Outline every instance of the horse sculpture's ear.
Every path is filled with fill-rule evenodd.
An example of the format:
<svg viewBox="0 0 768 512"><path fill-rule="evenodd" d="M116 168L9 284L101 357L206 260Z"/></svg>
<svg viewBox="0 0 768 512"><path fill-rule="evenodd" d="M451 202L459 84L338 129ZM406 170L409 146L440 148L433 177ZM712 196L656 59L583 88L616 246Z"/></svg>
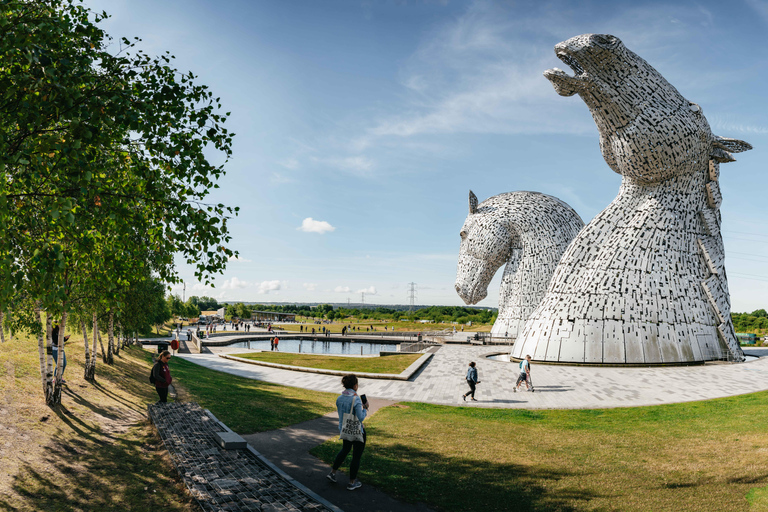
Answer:
<svg viewBox="0 0 768 512"><path fill-rule="evenodd" d="M470 190L469 193L469 212L470 214L474 214L477 212L478 200L475 194Z"/></svg>
<svg viewBox="0 0 768 512"><path fill-rule="evenodd" d="M737 153L753 149L751 145L744 141L737 139L715 136L714 144L713 144L715 148L719 148L727 151L731 153Z"/></svg>

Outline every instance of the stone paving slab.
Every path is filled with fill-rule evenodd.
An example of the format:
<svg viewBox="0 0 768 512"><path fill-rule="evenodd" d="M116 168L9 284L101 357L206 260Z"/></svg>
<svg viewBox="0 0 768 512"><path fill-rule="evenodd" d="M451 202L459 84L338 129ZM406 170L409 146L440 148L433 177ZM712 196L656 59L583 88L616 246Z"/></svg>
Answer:
<svg viewBox="0 0 768 512"><path fill-rule="evenodd" d="M702 400L768 390L768 357L745 363L721 364L675 367L597 367L532 364L532 378L537 392L512 392L518 373L518 364L487 359L485 355L498 352L509 353L510 347L492 346L445 345L438 350L430 361L409 381L360 379L360 392L375 397L396 401L410 401L476 407L543 409L580 409L643 406ZM177 356L206 367L248 378L290 386L337 393L341 391L340 377L314 374L250 365L224 359L215 353ZM468 388L464 379L469 361L477 361L480 383L476 392L477 402L463 402L461 396Z"/></svg>
<svg viewBox="0 0 768 512"><path fill-rule="evenodd" d="M225 450L219 447L216 441L216 432L233 432L196 403L179 403L152 404L148 408L150 419L156 427L173 462L191 493L203 510L234 512L256 511L273 512L281 511L322 512L343 512L338 508L314 493L284 473L249 446L244 450Z"/></svg>

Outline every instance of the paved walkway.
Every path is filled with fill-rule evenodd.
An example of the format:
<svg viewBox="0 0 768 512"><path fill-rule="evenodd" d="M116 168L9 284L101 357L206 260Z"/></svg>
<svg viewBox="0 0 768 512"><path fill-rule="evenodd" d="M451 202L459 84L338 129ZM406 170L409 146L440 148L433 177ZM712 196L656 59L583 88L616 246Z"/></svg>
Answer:
<svg viewBox="0 0 768 512"><path fill-rule="evenodd" d="M536 393L513 392L518 366L513 363L485 359L484 355L496 352L509 352L509 347L447 345L440 348L430 362L409 381L389 381L360 379L360 392L372 397L395 401L410 401L480 407L543 409L548 408L576 409L639 406L702 400L768 390L768 356L744 364L708 364L699 366L631 368L589 367L532 364L532 375ZM337 393L341 391L340 377L306 373L246 364L220 358L216 353L225 350L229 353L248 352L244 349L213 348L213 354L181 354L177 356L209 368L245 377L284 385ZM468 390L463 376L470 361L477 361L480 382L476 395L478 402L463 402L460 396ZM757 354L762 349L751 349Z"/></svg>
<svg viewBox="0 0 768 512"><path fill-rule="evenodd" d="M337 475L337 483L330 482L326 477L330 469L328 465L308 453L313 448L332 438L338 438L338 413L334 411L325 416L280 429L242 436L248 443L285 473L317 494L345 511L390 512L428 512L432 510L422 503L412 504L399 501L370 485L362 479L363 486L359 491L351 492L346 490L348 479L347 472L351 458L351 453ZM394 404L394 402L370 398L368 414L374 414L379 408ZM364 453L362 463L363 469L366 462Z"/></svg>

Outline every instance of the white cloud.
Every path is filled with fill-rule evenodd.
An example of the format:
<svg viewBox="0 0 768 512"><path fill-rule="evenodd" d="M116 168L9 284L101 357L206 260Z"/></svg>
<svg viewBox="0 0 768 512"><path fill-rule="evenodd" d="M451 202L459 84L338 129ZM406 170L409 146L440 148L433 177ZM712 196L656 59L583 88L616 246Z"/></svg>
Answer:
<svg viewBox="0 0 768 512"><path fill-rule="evenodd" d="M370 286L370 287L358 290L357 291L356 293L361 294L359 293L364 293L368 295L375 295L377 294L377 290L374 286Z"/></svg>
<svg viewBox="0 0 768 512"><path fill-rule="evenodd" d="M303 287L308 291L315 291L317 286L317 284L315 283L303 283Z"/></svg>
<svg viewBox="0 0 768 512"><path fill-rule="evenodd" d="M334 289L335 292L340 293L349 293L351 290L351 288L347 286L336 286Z"/></svg>
<svg viewBox="0 0 768 512"><path fill-rule="evenodd" d="M272 280L270 281L264 281L258 284L257 290L259 294L267 294L273 291L280 291L282 284L279 280Z"/></svg>
<svg viewBox="0 0 768 512"><path fill-rule="evenodd" d="M317 221L310 217L303 219L302 226L297 229L304 232L313 232L321 234L334 231L337 229L325 221Z"/></svg>
<svg viewBox="0 0 768 512"><path fill-rule="evenodd" d="M245 263L251 263L252 261L253 260L242 258L244 257L238 256L233 255L228 258L229 263L230 262Z"/></svg>
<svg viewBox="0 0 768 512"><path fill-rule="evenodd" d="M241 289L246 288L252 285L246 281L243 281L236 277L233 278L226 280L222 286L222 289L226 290L229 289Z"/></svg>

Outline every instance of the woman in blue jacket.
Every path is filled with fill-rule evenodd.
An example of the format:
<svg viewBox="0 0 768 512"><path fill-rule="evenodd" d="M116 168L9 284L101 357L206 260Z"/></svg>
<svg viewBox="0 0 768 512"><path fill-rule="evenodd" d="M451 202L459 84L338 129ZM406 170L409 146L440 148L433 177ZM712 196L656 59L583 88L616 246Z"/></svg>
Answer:
<svg viewBox="0 0 768 512"><path fill-rule="evenodd" d="M353 373L342 377L342 384L345 389L337 399L336 403L339 419L339 430L341 434L342 428L343 415L353 409L355 415L360 422L363 435L363 442L343 440L343 445L335 459L331 471L326 477L333 482L336 483L336 471L344 462L351 449L352 451L352 459L349 470L350 480L346 490L354 490L360 488L362 485L357 478L361 457L364 450L367 439L366 433L362 423L367 416L368 403L363 403L361 399L357 394L358 386L358 379Z"/></svg>

